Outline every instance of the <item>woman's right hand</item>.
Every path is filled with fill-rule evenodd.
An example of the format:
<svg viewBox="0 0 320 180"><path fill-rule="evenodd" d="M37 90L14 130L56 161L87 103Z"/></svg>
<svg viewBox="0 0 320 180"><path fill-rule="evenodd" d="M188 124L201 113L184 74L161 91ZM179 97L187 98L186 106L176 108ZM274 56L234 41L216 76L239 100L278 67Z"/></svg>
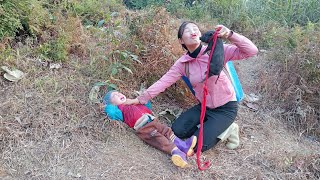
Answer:
<svg viewBox="0 0 320 180"><path fill-rule="evenodd" d="M232 31L223 25L218 25L214 28L217 30L219 29L220 30L218 36L219 37L224 38L226 39L232 35Z"/></svg>
<svg viewBox="0 0 320 180"><path fill-rule="evenodd" d="M138 104L140 104L139 100L137 98L133 99L131 99L127 98L125 103L123 104L127 105Z"/></svg>

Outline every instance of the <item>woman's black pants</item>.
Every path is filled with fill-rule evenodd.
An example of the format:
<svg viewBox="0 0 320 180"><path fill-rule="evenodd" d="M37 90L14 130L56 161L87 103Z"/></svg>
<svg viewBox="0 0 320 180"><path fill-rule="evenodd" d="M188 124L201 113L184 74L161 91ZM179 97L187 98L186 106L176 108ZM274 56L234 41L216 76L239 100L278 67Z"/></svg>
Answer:
<svg viewBox="0 0 320 180"><path fill-rule="evenodd" d="M209 108L206 109L206 112L203 125L203 142L202 151L205 151L211 148L218 143L220 139L217 138L220 134L224 132L234 121L236 117L238 109L238 103L235 101L231 101L226 104L222 106L213 109ZM194 135L198 137L200 129L198 126L200 124L201 104L198 104L180 115L174 122L172 125L172 129L175 135L183 139L188 138Z"/></svg>

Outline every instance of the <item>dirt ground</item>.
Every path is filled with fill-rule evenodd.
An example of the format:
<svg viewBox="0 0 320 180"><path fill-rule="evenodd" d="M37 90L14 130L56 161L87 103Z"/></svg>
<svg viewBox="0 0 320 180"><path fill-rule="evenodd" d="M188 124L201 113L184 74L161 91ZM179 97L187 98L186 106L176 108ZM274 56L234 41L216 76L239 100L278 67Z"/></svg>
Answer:
<svg viewBox="0 0 320 180"><path fill-rule="evenodd" d="M96 106L89 102L88 94L92 85L96 80L86 70L86 64L77 59L72 63L57 70L51 70L41 65L35 60L21 58L20 69L27 73L27 77L16 83L12 83L0 78L0 171L0 179L8 180L15 179L171 179L290 179L320 179L320 143L291 131L286 126L276 115L280 109L274 106L272 111L267 111L264 107L273 105L263 103L264 97L256 90L255 85L259 83L259 71L263 71L265 66L268 62L262 53L256 57L248 60L235 63L238 69L242 84L246 94L253 93L260 96L258 110L253 111L241 102L236 122L240 125L240 134L241 146L235 150L228 150L222 142L214 148L202 154L203 159L210 160L212 164L209 170L203 171L197 169L195 156L189 158L190 167L186 169L179 169L172 164L169 156L145 144L134 135L132 130L128 129L124 124L109 121L101 114ZM152 102L157 115L166 106L156 99ZM178 107L174 102L166 107Z"/></svg>

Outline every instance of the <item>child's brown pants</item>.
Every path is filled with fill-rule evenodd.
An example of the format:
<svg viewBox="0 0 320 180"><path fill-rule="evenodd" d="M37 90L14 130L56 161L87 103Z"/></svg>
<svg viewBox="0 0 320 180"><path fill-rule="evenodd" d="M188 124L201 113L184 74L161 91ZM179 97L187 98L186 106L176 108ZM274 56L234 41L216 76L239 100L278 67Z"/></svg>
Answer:
<svg viewBox="0 0 320 180"><path fill-rule="evenodd" d="M137 136L143 140L143 141L152 146L166 153L171 155L171 151L176 147L174 143L170 140L174 135L170 127L161 123L156 119L152 120L154 121L148 123L136 131Z"/></svg>

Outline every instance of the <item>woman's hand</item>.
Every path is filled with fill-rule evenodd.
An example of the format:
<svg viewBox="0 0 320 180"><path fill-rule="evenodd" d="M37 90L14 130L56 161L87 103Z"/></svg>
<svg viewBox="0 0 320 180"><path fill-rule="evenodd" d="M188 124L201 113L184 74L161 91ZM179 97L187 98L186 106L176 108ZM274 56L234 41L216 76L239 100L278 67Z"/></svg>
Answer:
<svg viewBox="0 0 320 180"><path fill-rule="evenodd" d="M138 104L140 103L138 99L137 98L133 99L129 99L127 98L125 103L123 104L127 105Z"/></svg>
<svg viewBox="0 0 320 180"><path fill-rule="evenodd" d="M219 37L227 39L228 38L232 35L233 32L229 29L226 27L222 25L218 25L214 28L217 30L221 29L220 30L218 36Z"/></svg>

